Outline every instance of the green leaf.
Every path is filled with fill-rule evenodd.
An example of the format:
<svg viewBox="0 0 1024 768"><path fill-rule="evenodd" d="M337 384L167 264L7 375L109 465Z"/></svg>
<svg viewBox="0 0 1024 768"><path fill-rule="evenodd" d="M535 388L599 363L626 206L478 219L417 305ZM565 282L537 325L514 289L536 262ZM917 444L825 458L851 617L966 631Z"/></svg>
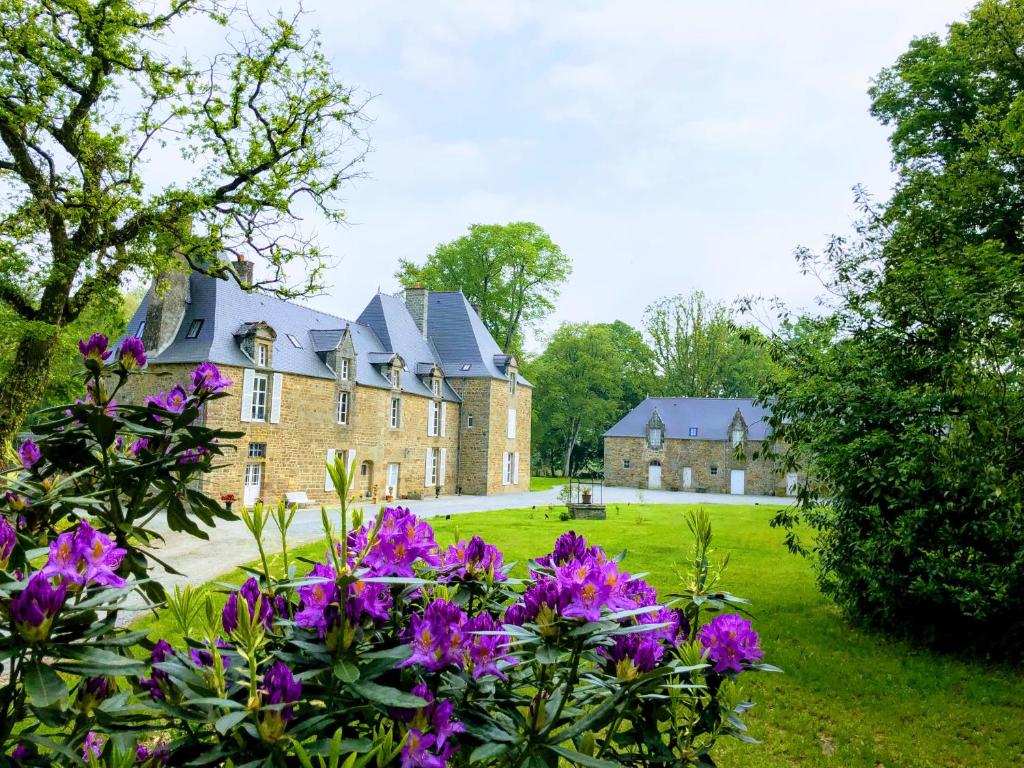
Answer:
<svg viewBox="0 0 1024 768"><path fill-rule="evenodd" d="M499 743L489 743L478 747L471 753L469 763L473 763L498 757L508 751L510 745Z"/></svg>
<svg viewBox="0 0 1024 768"><path fill-rule="evenodd" d="M574 765L584 766L586 768L620 768L619 763L614 762L594 757L563 747L552 745L548 745L549 749L568 760Z"/></svg>
<svg viewBox="0 0 1024 768"><path fill-rule="evenodd" d="M220 717L215 723L215 728L220 734L225 734L248 716L248 710L243 710L231 712Z"/></svg>
<svg viewBox="0 0 1024 768"><path fill-rule="evenodd" d="M67 686L58 674L49 666L40 662L34 662L27 665L23 674L23 683L30 702L35 707L47 707L57 702L67 700L68 690Z"/></svg>
<svg viewBox="0 0 1024 768"><path fill-rule="evenodd" d="M343 658L337 660L334 666L334 674L337 679L345 683L354 683L360 678L360 670L356 665L349 661Z"/></svg>
<svg viewBox="0 0 1024 768"><path fill-rule="evenodd" d="M563 651L555 647L546 644L538 647L535 652L535 657L537 662L544 665L556 664L563 655Z"/></svg>
<svg viewBox="0 0 1024 768"><path fill-rule="evenodd" d="M353 691L371 701L388 706L403 708L420 708L426 706L427 702L423 698L401 690L367 681L358 681L349 685Z"/></svg>

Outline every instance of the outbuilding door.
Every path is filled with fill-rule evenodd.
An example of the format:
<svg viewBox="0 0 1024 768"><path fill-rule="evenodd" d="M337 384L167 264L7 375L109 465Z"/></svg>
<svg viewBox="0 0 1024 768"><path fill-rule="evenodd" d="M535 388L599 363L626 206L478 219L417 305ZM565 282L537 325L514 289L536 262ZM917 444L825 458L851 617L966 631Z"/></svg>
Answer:
<svg viewBox="0 0 1024 768"><path fill-rule="evenodd" d="M730 475L730 494L743 495L745 492L745 470L732 469Z"/></svg>
<svg viewBox="0 0 1024 768"><path fill-rule="evenodd" d="M650 461L648 477L648 489L661 489L661 472L662 468L659 461Z"/></svg>

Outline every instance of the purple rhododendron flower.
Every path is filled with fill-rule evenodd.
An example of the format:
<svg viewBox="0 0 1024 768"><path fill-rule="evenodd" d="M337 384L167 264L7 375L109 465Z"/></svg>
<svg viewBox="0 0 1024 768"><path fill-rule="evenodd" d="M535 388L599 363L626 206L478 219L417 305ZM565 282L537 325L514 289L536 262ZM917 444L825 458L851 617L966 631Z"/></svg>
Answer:
<svg viewBox="0 0 1024 768"><path fill-rule="evenodd" d="M19 512L25 509L29 506L28 502L16 493L8 491L4 495L4 499L9 508L14 512Z"/></svg>
<svg viewBox="0 0 1024 768"><path fill-rule="evenodd" d="M189 656L193 663L201 667L208 668L213 666L213 655L208 645L204 648L194 648L189 650ZM231 650L231 645L222 639L219 638L215 640L215 647L220 650ZM223 668L227 669L231 663L231 657L223 654L221 654Z"/></svg>
<svg viewBox="0 0 1024 768"><path fill-rule="evenodd" d="M133 455L137 456L144 450L149 448L150 442L148 438L138 438L133 442L129 448L129 450Z"/></svg>
<svg viewBox="0 0 1024 768"><path fill-rule="evenodd" d="M188 397L188 393L179 385L177 385L168 392L162 392L154 396L149 396L145 398L145 405L157 407L175 414L179 414L183 412L187 403Z"/></svg>
<svg viewBox="0 0 1024 768"><path fill-rule="evenodd" d="M170 752L167 744L161 744L152 749L141 744L136 747L136 756L135 761L136 765L142 765L147 764L151 766L160 765L168 765L170 758Z"/></svg>
<svg viewBox="0 0 1024 768"><path fill-rule="evenodd" d="M0 515L0 569L6 568L7 564L12 553L16 542L16 534L15 530L8 521L6 516Z"/></svg>
<svg viewBox="0 0 1024 768"><path fill-rule="evenodd" d="M464 629L467 637L466 642L464 667L471 670L474 680L489 674L505 680L507 676L496 666L500 660L508 659L512 664L517 662L508 657L506 651L509 641L508 634L477 634L501 630L501 625L488 613L484 612L470 618L466 623Z"/></svg>
<svg viewBox="0 0 1024 768"><path fill-rule="evenodd" d="M644 673L653 670L661 660L666 649L658 638L649 633L634 633L627 635L620 635L615 638L615 644L609 648L603 648L598 652L610 661L612 670L620 679L630 680L636 677L637 673Z"/></svg>
<svg viewBox="0 0 1024 768"><path fill-rule="evenodd" d="M538 564L553 567L565 564L575 560L580 560L589 557L603 556L603 552L596 546L589 546L585 538L570 530L557 539L552 553L542 558L537 559Z"/></svg>
<svg viewBox="0 0 1024 768"><path fill-rule="evenodd" d="M389 618L393 602L389 584L361 581L349 585L349 598L346 604L346 612L351 621L359 621L364 617L368 617L374 620L384 620Z"/></svg>
<svg viewBox="0 0 1024 768"><path fill-rule="evenodd" d="M111 352L108 348L108 339L103 333L94 333L87 341L79 340L78 345L80 353L85 360L92 360L101 363L107 360L110 356Z"/></svg>
<svg viewBox="0 0 1024 768"><path fill-rule="evenodd" d="M18 450L18 454L24 468L29 469L41 459L41 453L39 447L32 439L26 439L20 446Z"/></svg>
<svg viewBox="0 0 1024 768"><path fill-rule="evenodd" d="M374 576L392 576L414 576L413 564L420 561L432 566L440 565L432 528L426 523L417 519L407 508L397 507L384 509L378 534L364 561ZM350 545L354 542L362 542L362 547L357 545L354 549L361 550L366 544L368 532L365 526L355 532L349 540Z"/></svg>
<svg viewBox="0 0 1024 768"><path fill-rule="evenodd" d="M223 378L216 365L208 361L199 365L192 371L191 378L195 394L212 394L223 390L231 386L233 382L229 379Z"/></svg>
<svg viewBox="0 0 1024 768"><path fill-rule="evenodd" d="M441 577L440 581L448 581L454 578L465 579L474 579L482 576L491 578L495 581L503 581L508 578L501 570L503 562L503 555L495 546L487 544L478 536L473 536L469 541L463 540L452 546L442 556L441 565L445 572Z"/></svg>
<svg viewBox="0 0 1024 768"><path fill-rule="evenodd" d="M437 754L432 751L436 742L436 737L430 734L425 734L416 728L410 728L407 734L406 740L401 753L401 768L444 768L447 764L446 756Z"/></svg>
<svg viewBox="0 0 1024 768"><path fill-rule="evenodd" d="M703 646L715 672L742 671L744 663L755 663L763 659L763 653L759 646L759 637L753 630L750 621L737 614L721 614L698 630L698 638Z"/></svg>
<svg viewBox="0 0 1024 768"><path fill-rule="evenodd" d="M34 745L25 743L20 743L11 751L11 758L16 761L29 759L37 755Z"/></svg>
<svg viewBox="0 0 1024 768"><path fill-rule="evenodd" d="M261 710L259 715L258 728L261 738L272 743L282 739L287 724L295 717L293 704L300 700L302 689L302 683L295 679L290 668L284 662L278 661L265 673L261 689Z"/></svg>
<svg viewBox="0 0 1024 768"><path fill-rule="evenodd" d="M421 709L400 711L396 716L403 721L410 723L408 737L402 753L402 766L446 766L448 759L457 751L458 747L449 741L454 734L465 732L465 726L453 718L454 704L449 700L438 702L425 683L420 683L412 689L412 693L424 699L428 704Z"/></svg>
<svg viewBox="0 0 1024 768"><path fill-rule="evenodd" d="M102 701L109 697L113 690L113 683L112 679L106 676L96 676L83 679L79 689L80 695L88 696L91 700L97 702Z"/></svg>
<svg viewBox="0 0 1024 768"><path fill-rule="evenodd" d="M316 578L316 582L299 587L297 591L302 601L302 608L295 616L295 621L298 626L317 629L321 638L326 634L328 627L327 607L339 603L339 593L336 581L336 573L333 567L322 563L316 563L307 578L311 579Z"/></svg>
<svg viewBox="0 0 1024 768"><path fill-rule="evenodd" d="M141 679L140 684L143 690L148 691L154 700L165 699L170 680L167 672L159 669L156 665L173 657L173 649L167 641L161 639L155 645L151 653L151 662L153 666L150 677Z"/></svg>
<svg viewBox="0 0 1024 768"><path fill-rule="evenodd" d="M57 577L71 584L82 584L83 578L78 566L81 557L75 545L75 537L73 532L69 531L60 534L55 540L50 542L48 560L40 572L47 577Z"/></svg>
<svg viewBox="0 0 1024 768"><path fill-rule="evenodd" d="M29 580L27 587L12 598L10 606L11 617L22 636L30 642L39 642L48 636L53 619L63 606L66 598L67 586L63 582L55 588L44 573L36 572Z"/></svg>
<svg viewBox="0 0 1024 768"><path fill-rule="evenodd" d="M83 520L73 532L62 533L50 545L49 559L40 572L49 577L57 577L77 586L92 583L114 587L123 587L127 582L115 572L120 565L126 553L125 549L117 547L109 537L95 530L88 522Z"/></svg>
<svg viewBox="0 0 1024 768"><path fill-rule="evenodd" d="M121 344L119 352L119 360L126 369L131 369L135 367L145 367L147 360L144 344L140 338L132 336L125 339Z"/></svg>
<svg viewBox="0 0 1024 768"><path fill-rule="evenodd" d="M422 616L414 615L411 620L412 655L397 666L402 667L419 664L428 670L436 672L450 665L462 666L464 662L464 652L462 647L466 637L464 627L467 620L466 614L459 608L446 600L436 600L427 605Z"/></svg>
<svg viewBox="0 0 1024 768"><path fill-rule="evenodd" d="M230 635L237 628L238 618L238 595L242 596L247 604L250 618L255 618L257 602L259 603L259 621L267 630L271 628L274 611L274 602L270 595L265 594L261 595L258 583L255 578L249 577L238 592L233 592L229 597L222 612L222 621L225 632Z"/></svg>
<svg viewBox="0 0 1024 768"><path fill-rule="evenodd" d="M97 758L101 756L106 739L105 736L98 734L93 731L89 731L86 736L83 749L83 758L87 763L90 759L90 756Z"/></svg>

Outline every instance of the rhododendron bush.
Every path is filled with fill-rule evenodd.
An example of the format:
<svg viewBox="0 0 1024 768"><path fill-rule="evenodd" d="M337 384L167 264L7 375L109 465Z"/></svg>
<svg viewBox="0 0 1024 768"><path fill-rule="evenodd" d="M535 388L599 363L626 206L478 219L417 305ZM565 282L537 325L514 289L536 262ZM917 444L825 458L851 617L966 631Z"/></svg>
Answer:
<svg viewBox="0 0 1024 768"><path fill-rule="evenodd" d="M232 436L202 426L202 405L229 385L209 363L194 371L191 382L134 407L116 405L115 391L146 362L140 342L123 343L115 360L101 338L81 345L90 384L88 399L61 412L19 449L19 466L9 476L0 527L0 655L9 673L0 686L0 765L185 766L518 766L713 765L714 744L724 735L749 740L740 717L751 705L740 694L739 679L752 670L769 670L750 622L735 612L744 602L720 590L709 560L710 528L706 514L692 517L693 562L678 596L661 596L622 560L570 531L515 573L499 549L475 537L440 547L429 524L400 506L369 516L348 507L350 477L341 458L328 467L340 500L340 514L321 511L325 545L316 563L288 556L287 531L295 510L257 506L241 512L262 556L242 586L218 600L210 592L178 588L166 603L183 640L151 639L117 621L132 589L160 601L162 591L148 579L155 533L146 527L152 515L166 513L172 528L198 534L224 512L192 482L212 467ZM277 548L277 530L284 567L270 568L267 547Z"/></svg>

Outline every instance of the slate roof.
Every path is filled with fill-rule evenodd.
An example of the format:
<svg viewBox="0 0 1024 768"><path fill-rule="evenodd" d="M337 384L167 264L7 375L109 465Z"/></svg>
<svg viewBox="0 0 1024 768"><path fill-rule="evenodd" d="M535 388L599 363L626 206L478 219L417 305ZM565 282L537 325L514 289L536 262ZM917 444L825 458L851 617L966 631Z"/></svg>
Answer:
<svg viewBox="0 0 1024 768"><path fill-rule="evenodd" d="M355 379L358 384L383 388L392 387L378 367L398 353L407 366L401 378L402 391L428 396L432 393L419 376L437 363L446 376L508 378L493 360L501 351L461 292L429 294L428 338L423 337L401 298L384 294L374 296L355 322L268 295L243 291L234 281L193 274L189 281L189 302L175 338L158 356L149 356L152 363L196 363L208 360L219 364L249 367L254 363L241 351L234 332L250 324L265 321L277 334L272 353L273 370L333 380L335 373L324 363L325 353L335 349L346 331L350 332L356 354ZM136 336L150 306L148 292L128 326L128 334ZM196 339L185 338L195 319L203 319L203 325ZM446 382L441 396L454 402L460 398ZM289 334L299 341L301 349L290 343ZM521 376L518 382L529 385Z"/></svg>
<svg viewBox="0 0 1024 768"><path fill-rule="evenodd" d="M769 410L756 404L751 399L731 398L646 398L603 435L607 437L646 437L646 426L655 410L665 425L665 439L729 440L728 432L737 408L748 426L747 438L751 440L766 440L770 434L767 419ZM691 427L697 427L697 436L691 436L689 432Z"/></svg>

